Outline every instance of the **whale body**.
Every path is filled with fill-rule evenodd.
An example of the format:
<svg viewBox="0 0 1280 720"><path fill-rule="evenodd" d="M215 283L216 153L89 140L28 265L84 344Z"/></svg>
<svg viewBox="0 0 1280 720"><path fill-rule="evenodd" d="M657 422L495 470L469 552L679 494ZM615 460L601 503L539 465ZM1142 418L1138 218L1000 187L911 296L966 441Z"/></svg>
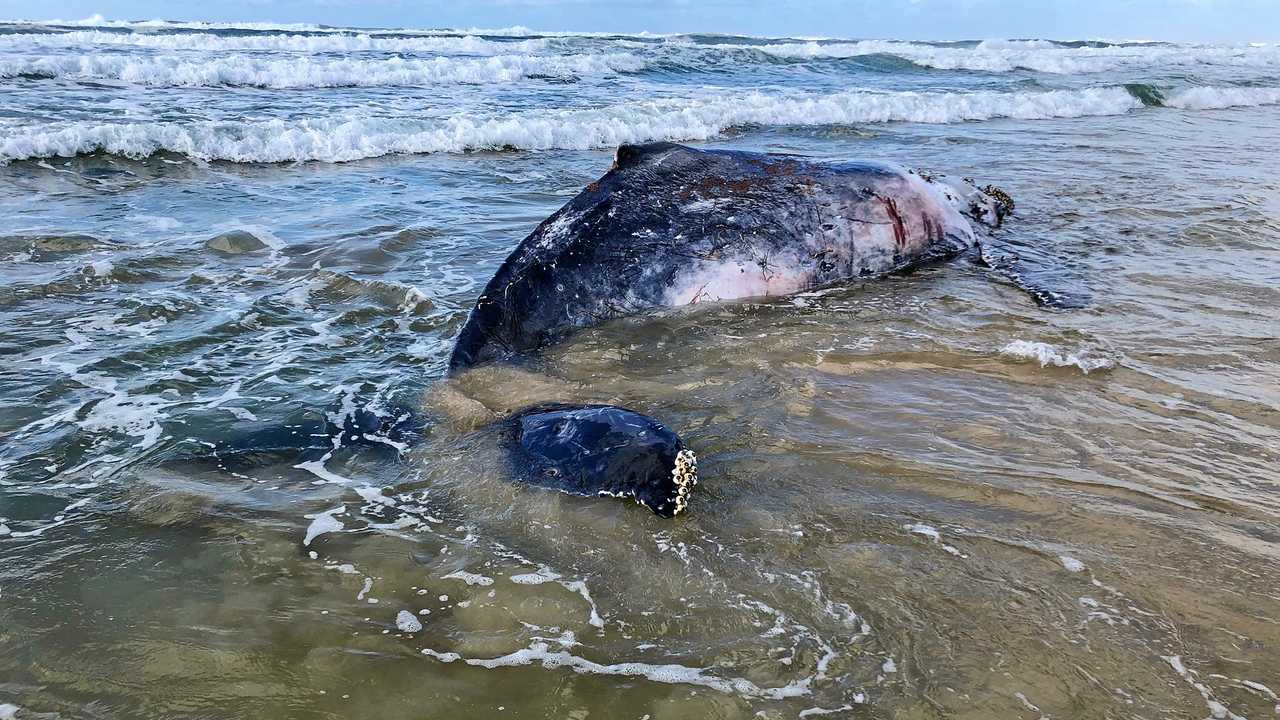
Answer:
<svg viewBox="0 0 1280 720"><path fill-rule="evenodd" d="M691 148L671 143L620 146L611 169L537 227L515 248L480 295L457 339L450 361L450 374L532 352L579 328L656 308L788 294L896 272L956 255L977 246L986 229L998 227L1014 205L1003 191L875 162L820 163L792 156ZM493 435L507 457L514 481L577 495L629 498L667 519L685 511L698 480L697 459L678 434L653 418L617 406L546 404L521 409L476 431ZM353 443L400 449L425 434L417 413L409 410L388 413L344 406L341 412L257 432L214 449L204 460L253 463L284 449L327 453ZM1039 300L1055 300L1055 293L1032 293Z"/></svg>
<svg viewBox="0 0 1280 720"><path fill-rule="evenodd" d="M483 291L459 335L450 360L450 372L535 350L576 329L655 308L788 294L900 271L956 255L977 246L983 229L998 226L1013 206L1005 193L877 162L820 163L792 156L721 150L701 150L671 143L620 146L613 167L535 229L505 261Z"/></svg>

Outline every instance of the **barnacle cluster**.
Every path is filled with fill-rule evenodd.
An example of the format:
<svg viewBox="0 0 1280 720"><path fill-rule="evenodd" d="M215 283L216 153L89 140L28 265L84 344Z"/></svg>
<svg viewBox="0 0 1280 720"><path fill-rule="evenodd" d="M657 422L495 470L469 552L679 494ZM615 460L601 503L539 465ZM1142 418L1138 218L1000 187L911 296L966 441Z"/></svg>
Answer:
<svg viewBox="0 0 1280 720"><path fill-rule="evenodd" d="M691 450L683 449L676 456L672 473L673 481L677 488L676 503L674 514L678 514L687 508L688 498L692 491L693 487L697 485L697 461L696 456Z"/></svg>
<svg viewBox="0 0 1280 720"><path fill-rule="evenodd" d="M1012 198L1008 193L993 185L988 185L981 190L992 198L998 203L1003 206L1003 211L1002 215L1007 215L1012 213L1014 209L1014 202Z"/></svg>

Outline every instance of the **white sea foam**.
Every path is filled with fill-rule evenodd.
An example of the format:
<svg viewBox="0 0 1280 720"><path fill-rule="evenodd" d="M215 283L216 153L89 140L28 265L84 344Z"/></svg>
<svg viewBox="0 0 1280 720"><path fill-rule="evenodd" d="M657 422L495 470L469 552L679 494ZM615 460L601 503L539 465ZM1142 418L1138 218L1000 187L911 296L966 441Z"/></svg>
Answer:
<svg viewBox="0 0 1280 720"><path fill-rule="evenodd" d="M1202 696L1210 712L1210 717L1215 719L1226 718L1233 720L1246 720L1241 716L1232 712L1222 703L1216 699L1212 690L1206 685L1197 679L1197 673L1185 667L1180 656L1162 656L1179 676Z"/></svg>
<svg viewBox="0 0 1280 720"><path fill-rule="evenodd" d="M936 542L940 539L940 532L935 528L926 524L918 523L914 524L909 524L902 526L911 533L924 536Z"/></svg>
<svg viewBox="0 0 1280 720"><path fill-rule="evenodd" d="M366 33L372 35L452 36L475 35L506 37L544 36L551 37L616 37L619 33L579 31L541 31L518 25L499 28L440 28L428 29L406 28L368 28L320 25L307 23L174 21L160 19L146 20L110 20L98 13L86 18L75 20L54 19L46 20L17 19L0 21L8 24L67 27L99 27L136 30L183 30L201 32L229 30L244 30L256 32L282 32L328 34ZM644 31L625 35L629 37L650 38L669 36Z"/></svg>
<svg viewBox="0 0 1280 720"><path fill-rule="evenodd" d="M1280 104L1280 88L1260 88L1256 87L1240 88L1199 87L1176 93L1164 101L1166 106L1190 110L1224 109L1234 107L1247 107Z"/></svg>
<svg viewBox="0 0 1280 720"><path fill-rule="evenodd" d="M834 708L828 708L814 707L802 710L798 713L797 717L801 719L811 717L845 713L853 709L855 705L848 704ZM865 694L859 693L853 697L853 701L858 704L865 704Z"/></svg>
<svg viewBox="0 0 1280 720"><path fill-rule="evenodd" d="M336 474L326 468L325 462L331 455L327 454L320 459L299 463L292 467L307 471L319 478L315 484L350 484L352 479Z"/></svg>
<svg viewBox="0 0 1280 720"><path fill-rule="evenodd" d="M1087 374L1093 371L1114 368L1115 360L1109 357L1099 356L1089 350L1079 349L1075 352L1062 350L1048 343L1022 340L1016 340L1009 343L1001 349L1001 354L1017 358L1038 361L1041 367L1066 367L1075 366Z"/></svg>
<svg viewBox="0 0 1280 720"><path fill-rule="evenodd" d="M1073 573L1081 572L1086 569L1086 565L1081 561L1073 557L1065 555L1061 555L1058 559L1066 570Z"/></svg>
<svg viewBox="0 0 1280 720"><path fill-rule="evenodd" d="M589 618L588 623L594 627L603 628L605 624L603 619L599 614L598 607L585 582L581 580L566 580L558 573L545 566L540 566L537 570L531 573L517 574L512 575L508 578L511 582L522 585L539 585L550 582L555 582L570 591L579 594L589 606Z"/></svg>
<svg viewBox="0 0 1280 720"><path fill-rule="evenodd" d="M306 531L303 542L303 546L309 546L314 539L326 533L344 530L344 524L333 516L345 514L345 506L339 506L308 517L313 519Z"/></svg>
<svg viewBox="0 0 1280 720"><path fill-rule="evenodd" d="M425 649L421 652L442 662L455 662L461 660L468 665L490 669L508 667L539 665L546 669L569 668L578 673L612 676L642 677L654 682L670 684L686 684L706 687L725 693L757 698L780 699L809 695L809 681L805 680L774 688L763 688L746 679L740 678L725 679L709 675L706 670L675 664L653 664L638 662L624 662L605 665L562 651L553 651L547 642L535 642L528 647L503 656L488 659L464 658L457 654Z"/></svg>
<svg viewBox="0 0 1280 720"><path fill-rule="evenodd" d="M369 486L363 486L355 488L356 493L370 505L382 505L388 507L396 507L397 503L395 499L384 494L380 488Z"/></svg>
<svg viewBox="0 0 1280 720"><path fill-rule="evenodd" d="M714 95L695 98L653 100L591 109L527 111L492 117L459 114L440 120L350 115L297 120L106 123L84 121L10 131L0 142L0 162L29 158L72 155L100 151L137 158L166 150L205 160L227 160L240 162L347 161L382 155L516 148L530 150L599 148L655 140L705 140L738 125L820 125L891 122L949 123L998 118L1039 119L1119 114L1141 107L1141 103L1122 88L1106 87L1079 90L1018 93L978 92L971 93L849 92L830 94L752 92L736 96Z"/></svg>
<svg viewBox="0 0 1280 720"><path fill-rule="evenodd" d="M421 622L411 611L405 610L401 610L397 613L395 624L400 631L408 633L415 633L420 631L424 628Z"/></svg>
<svg viewBox="0 0 1280 720"><path fill-rule="evenodd" d="M530 573L511 575L508 579L514 583L526 585L537 585L558 580L561 576L548 568L542 565L537 571Z"/></svg>
<svg viewBox="0 0 1280 720"><path fill-rule="evenodd" d="M0 60L0 78L27 76L84 80L112 80L148 86L243 86L284 89L340 87L393 87L447 84L477 84L510 83L534 77L570 78L607 75L642 70L646 62L633 54L619 53L600 55L570 55L552 56L504 55L479 58L456 58L406 59L397 57L373 59L291 57L287 58L261 58L242 55L209 58L164 56L139 58L120 55L76 55L21 57Z"/></svg>
<svg viewBox="0 0 1280 720"><path fill-rule="evenodd" d="M106 32L94 30L60 33L19 33L0 36L0 48L83 48L87 46L112 47L133 47L172 51L232 51L237 50L303 53L345 53L378 52L494 55L499 54L523 54L539 52L549 47L550 41L546 39L494 40L469 35L459 36L440 36L390 37L367 33L345 34L310 34L220 35L204 33L155 34Z"/></svg>
<svg viewBox="0 0 1280 720"><path fill-rule="evenodd" d="M85 18L68 20L64 19L32 20L25 19L7 20L8 23L22 25L74 26L140 29L184 29L207 30L258 30L263 31L278 30L300 32L324 32L331 29L324 26L306 23L234 22L228 23L195 21L191 22L174 21L161 19L145 20L110 20L97 13Z"/></svg>
<svg viewBox="0 0 1280 720"><path fill-rule="evenodd" d="M49 530L69 523L73 519L68 513L85 505L90 501L87 497L69 504L58 514L54 516L51 522L27 530L17 531L4 526L4 532L0 534L15 538L39 537Z"/></svg>
<svg viewBox="0 0 1280 720"><path fill-rule="evenodd" d="M73 365L66 369L72 379L98 391L108 393L106 397L93 404L87 414L79 405L39 420L32 424L31 429L51 427L64 422L73 422L89 433L115 432L138 438L133 447L146 450L158 443L164 433L161 421L170 417L166 410L181 402L146 394L132 394L126 389L120 387L117 379L97 373L80 372ZM66 367L68 363L47 363Z"/></svg>
<svg viewBox="0 0 1280 720"><path fill-rule="evenodd" d="M588 623L594 627L603 628L605 624L601 616L599 615L598 608L584 581L568 581L560 580L559 583L567 589L578 594L588 603L589 609L589 616Z"/></svg>
<svg viewBox="0 0 1280 720"><path fill-rule="evenodd" d="M948 70L970 70L992 72L1008 72L1020 69L1057 74L1091 73L1130 67L1175 67L1205 65L1266 68L1280 66L1280 50L1272 47L1187 45L1164 45L1142 46L1122 45L1066 47L1047 41L986 41L974 47L939 46L917 43L879 40L864 40L855 42L818 43L814 42L753 45L724 44L715 47L738 50L753 50L776 56L794 59L859 57L876 54L893 55L924 67Z"/></svg>
<svg viewBox="0 0 1280 720"><path fill-rule="evenodd" d="M356 597L357 600L365 600L367 595L372 589L374 581L373 578L365 577L363 581L362 588L358 593ZM372 604L376 604L376 599L370 598Z"/></svg>
<svg viewBox="0 0 1280 720"><path fill-rule="evenodd" d="M494 582L492 578L482 575L460 570L441 576L445 579L456 579L461 581L470 586L476 585L481 586L490 586Z"/></svg>
<svg viewBox="0 0 1280 720"><path fill-rule="evenodd" d="M1052 41L1040 39L1022 40L994 39L987 39L979 43L975 48L979 50L1016 50L1057 49L1063 46Z"/></svg>

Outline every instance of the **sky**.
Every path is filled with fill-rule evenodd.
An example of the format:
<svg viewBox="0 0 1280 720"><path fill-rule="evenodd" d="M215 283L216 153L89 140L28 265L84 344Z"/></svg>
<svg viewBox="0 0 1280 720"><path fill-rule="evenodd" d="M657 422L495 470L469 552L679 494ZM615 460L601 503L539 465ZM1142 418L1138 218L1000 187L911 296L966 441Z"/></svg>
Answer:
<svg viewBox="0 0 1280 720"><path fill-rule="evenodd" d="M938 39L1036 38L1064 39L1138 39L1217 42L1280 41L1280 0L200 0L0 0L0 19L78 19L96 15L115 20L161 19L218 21L301 22L360 27L471 28L527 27L537 30L628 32L713 32L773 36L827 36L861 38Z"/></svg>

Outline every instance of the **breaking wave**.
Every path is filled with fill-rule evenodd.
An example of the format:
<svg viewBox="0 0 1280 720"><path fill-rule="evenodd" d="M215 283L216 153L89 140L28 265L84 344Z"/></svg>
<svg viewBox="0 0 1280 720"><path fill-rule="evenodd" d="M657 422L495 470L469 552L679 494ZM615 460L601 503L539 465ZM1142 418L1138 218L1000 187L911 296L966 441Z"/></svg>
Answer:
<svg viewBox="0 0 1280 720"><path fill-rule="evenodd" d="M656 140L692 141L712 139L730 128L750 126L817 126L896 122L941 124L1008 118L1027 120L1118 115L1150 105L1197 110L1280 103L1280 88L1194 88L1166 95L1145 86L1012 93L884 92L857 91L829 94L751 92L744 95L652 100L570 110L537 109L497 115L459 113L446 117L394 116L349 113L298 120L285 119L170 122L71 122L50 126L14 129L0 140L0 162L101 152L138 158L161 152L179 153L196 159L263 163L301 161L343 162L384 155L489 150L583 150ZM521 58L504 67L501 57L478 61L475 67L447 65L448 69L398 75L403 81L493 82L505 73L513 77L531 73L534 61L574 62L569 58ZM214 64L199 81L290 87L317 86L327 82L361 83L358 66L348 66L352 61L334 61L346 74L261 77L247 71L235 78L222 77ZM599 72L617 71L630 60L618 60L613 65L594 57L583 61ZM370 83L384 83L388 78L366 77Z"/></svg>
<svg viewBox="0 0 1280 720"><path fill-rule="evenodd" d="M223 35L208 33L185 33L161 34L108 32L96 30L60 33L28 33L0 35L0 47L27 48L83 48L89 46L112 47L133 47L171 51L266 51L316 53L329 52L395 52L493 55L498 54L533 53L546 49L550 42L546 39L527 39L493 40L470 35L456 36L383 36L369 33L277 34Z"/></svg>
<svg viewBox="0 0 1280 720"><path fill-rule="evenodd" d="M1014 340L1003 347L1000 352L1004 355L1019 359L1037 361L1041 367L1076 367L1085 374L1096 371L1113 369L1116 365L1116 358L1105 352L1083 348L1072 351L1064 350L1044 342L1021 340Z"/></svg>
<svg viewBox="0 0 1280 720"><path fill-rule="evenodd" d="M180 21L159 19L147 20L112 20L96 14L86 18L75 20L56 19L42 20L15 19L11 20L0 20L0 24L45 27L92 27L128 30L213 32L220 31L281 32L332 34L363 32L371 34L437 36L480 35L514 37L664 37L668 35L644 32L622 34L608 32L535 30L519 25L497 28L454 28L448 27L421 29L417 28L395 27L364 28L305 23Z"/></svg>
<svg viewBox="0 0 1280 720"><path fill-rule="evenodd" d="M9 24L22 25L66 27L103 27L136 29L231 30L269 31L276 30L303 32L333 32L341 29L309 23L232 22L228 23L192 21L188 22L158 19L148 20L116 20L106 19L102 14L95 14L82 19L14 20L4 21Z"/></svg>
<svg viewBox="0 0 1280 720"><path fill-rule="evenodd" d="M1273 47L1238 46L1102 45L1064 46L1048 41L985 41L973 47L942 46L897 41L866 40L855 42L820 43L816 42L763 44L759 45L725 44L714 46L722 49L751 50L789 59L846 58L873 55L890 55L902 58L922 67L937 69L1006 72L1022 69L1055 74L1093 73L1129 67L1180 67L1202 65L1222 65L1242 67L1280 67L1280 49Z"/></svg>
<svg viewBox="0 0 1280 720"><path fill-rule="evenodd" d="M888 56L928 69L1002 73L1024 70L1053 74L1084 74L1126 69L1226 66L1268 69L1280 67L1280 47L1266 44L1214 45L1067 43L1043 40L988 40L978 43L931 43L885 40L801 40L731 36L604 35L589 33L535 33L523 27L498 30L388 30L333 28L309 25L265 24L174 23L165 21L123 22L91 18L83 21L49 21L52 25L80 28L64 32L24 31L0 34L0 47L23 50L91 48L141 48L172 52L260 51L316 54L370 52L480 55L536 54L605 40L622 49L646 52L653 60L695 71L713 69L727 58L714 56L734 53L733 57L780 58L793 61ZM683 54L686 48L697 48L697 53Z"/></svg>
<svg viewBox="0 0 1280 720"><path fill-rule="evenodd" d="M590 109L528 111L493 117L459 114L444 119L332 116L301 120L105 123L77 122L55 127L17 130L0 140L0 161L101 152L137 158L168 151L206 160L226 160L238 162L345 161L390 154L406 154L516 148L525 150L588 149L659 140L707 140L735 126L811 126L889 122L950 123L998 118L1038 119L1112 115L1142 107L1142 103L1123 88L1097 88L1080 90L1024 93L976 92L972 93L852 92L825 95L748 93L744 95L636 102Z"/></svg>
<svg viewBox="0 0 1280 720"><path fill-rule="evenodd" d="M1235 88L1209 87L1198 87L1183 91L1165 100L1164 106L1190 110L1224 109L1235 107L1247 107L1280 104L1280 88L1247 87Z"/></svg>
<svg viewBox="0 0 1280 720"><path fill-rule="evenodd" d="M0 60L0 78L25 77L107 80L154 86L246 86L268 88L379 87L412 86L453 83L507 83L537 77L566 79L640 71L646 66L643 60L626 52L601 55L534 56L524 55L498 55L486 57L413 59L389 58L376 60L339 58L329 59L298 57L269 59L240 56L198 59L171 56L144 58L110 55L54 56Z"/></svg>

